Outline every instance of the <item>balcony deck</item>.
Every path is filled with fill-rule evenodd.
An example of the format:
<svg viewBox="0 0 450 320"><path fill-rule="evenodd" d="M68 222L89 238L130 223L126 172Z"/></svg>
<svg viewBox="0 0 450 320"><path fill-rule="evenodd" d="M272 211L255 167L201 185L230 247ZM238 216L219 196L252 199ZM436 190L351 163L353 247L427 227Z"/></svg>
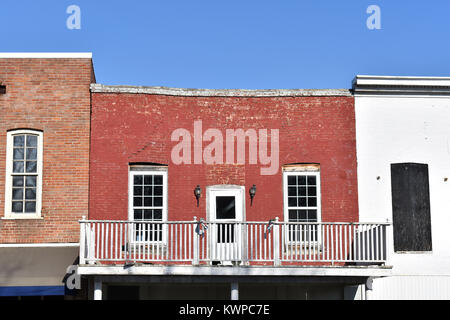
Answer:
<svg viewBox="0 0 450 320"><path fill-rule="evenodd" d="M389 251L390 246L388 242L391 225L387 223L332 222L304 223L280 222L276 219L266 222L209 222L195 219L191 221L169 221L165 222L149 221L80 221L80 268L99 266L114 268L131 266L144 272L142 268L148 267L158 274L158 266L166 270L186 270L186 266L197 267L197 272L219 266L223 268L249 273L252 267L266 267L266 271L282 267L285 271L297 266L296 273L306 271L311 275L311 268L318 270L327 270L331 267L343 270L361 270L375 267L381 270L388 265Z"/></svg>

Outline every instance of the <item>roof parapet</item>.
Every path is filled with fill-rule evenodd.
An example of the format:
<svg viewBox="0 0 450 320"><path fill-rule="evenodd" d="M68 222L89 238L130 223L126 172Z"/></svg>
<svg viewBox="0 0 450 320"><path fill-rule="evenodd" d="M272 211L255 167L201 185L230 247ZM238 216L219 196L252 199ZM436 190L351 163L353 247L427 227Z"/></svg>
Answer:
<svg viewBox="0 0 450 320"><path fill-rule="evenodd" d="M238 89L200 89L178 88L137 86L111 86L99 84L91 84L91 92L96 93L112 93L135 94L149 94L158 95L179 96L202 97L282 97L305 96L352 96L351 91L347 89L274 89L260 90Z"/></svg>
<svg viewBox="0 0 450 320"><path fill-rule="evenodd" d="M90 52L68 53L70 52L53 52L55 53L47 52L39 52L41 53L35 52L0 52L0 59L92 59L92 53Z"/></svg>

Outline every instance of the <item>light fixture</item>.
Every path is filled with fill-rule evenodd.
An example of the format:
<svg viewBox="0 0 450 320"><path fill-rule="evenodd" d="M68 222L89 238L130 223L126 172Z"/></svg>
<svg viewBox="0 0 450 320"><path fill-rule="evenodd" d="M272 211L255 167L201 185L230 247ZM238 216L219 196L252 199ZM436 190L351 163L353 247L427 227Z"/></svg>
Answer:
<svg viewBox="0 0 450 320"><path fill-rule="evenodd" d="M199 185L197 185L197 186L194 190L194 194L197 200L197 208L199 205L199 200L201 196L201 189Z"/></svg>
<svg viewBox="0 0 450 320"><path fill-rule="evenodd" d="M251 206L253 203L253 199L256 193L256 186L254 183L253 185L250 189L249 192L251 200Z"/></svg>

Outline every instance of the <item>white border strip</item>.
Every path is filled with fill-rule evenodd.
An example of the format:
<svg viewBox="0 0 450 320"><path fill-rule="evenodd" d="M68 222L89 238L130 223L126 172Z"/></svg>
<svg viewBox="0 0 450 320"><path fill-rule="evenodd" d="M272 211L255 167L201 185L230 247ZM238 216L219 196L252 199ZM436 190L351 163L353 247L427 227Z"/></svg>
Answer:
<svg viewBox="0 0 450 320"><path fill-rule="evenodd" d="M80 58L92 59L92 52L68 53L46 53L28 52L30 53L22 52L0 52L0 59L7 58L34 59L47 59L62 58L66 59L71 58L75 59Z"/></svg>
<svg viewBox="0 0 450 320"><path fill-rule="evenodd" d="M254 266L248 267L225 267L197 266L178 265L164 266L159 265L133 266L126 268L122 266L89 266L83 265L78 267L77 274L91 276L109 275L120 276L146 276L150 275L167 276L285 276L289 277L296 276L365 276L382 277L392 275L392 267L366 266L343 267L331 266L318 266L314 267L308 266L303 266L261 267Z"/></svg>
<svg viewBox="0 0 450 320"><path fill-rule="evenodd" d="M57 247L79 247L79 243L41 243L31 244L20 243L16 244L0 244L0 248L17 248L21 247L28 248L41 248L50 247L48 248Z"/></svg>

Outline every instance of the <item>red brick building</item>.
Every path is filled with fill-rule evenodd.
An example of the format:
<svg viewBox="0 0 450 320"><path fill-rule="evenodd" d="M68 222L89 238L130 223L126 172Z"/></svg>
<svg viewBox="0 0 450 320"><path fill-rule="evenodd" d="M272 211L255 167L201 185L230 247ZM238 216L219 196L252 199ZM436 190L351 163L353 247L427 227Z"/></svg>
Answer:
<svg viewBox="0 0 450 320"><path fill-rule="evenodd" d="M88 214L89 146L90 126L90 84L95 82L91 54L31 54L0 54L0 157L0 262L2 266L0 273L0 287L9 294L15 290L15 296L26 296L31 292L41 295L63 290L62 278L68 265L73 264L77 256L79 237L79 219Z"/></svg>
<svg viewBox="0 0 450 320"><path fill-rule="evenodd" d="M321 205L322 221L336 221L345 222L358 221L354 100L348 90L293 90L289 93L279 93L275 91L216 91L212 90L198 91L170 91L165 94L151 89L146 93L128 93L127 88L114 88L97 85L93 87L92 100L91 173L90 186L90 219L128 219L128 176L130 164L152 163L168 165L168 220L191 220L194 216L206 218L206 200L204 191L198 208L193 191L198 184L204 189L213 185L237 185L245 187L245 210L247 221L267 221L277 216L283 221L283 191L282 166L296 164L319 164L321 180ZM202 121L202 136L207 129L215 128L221 131L225 140L227 129L279 130L279 166L273 175L261 175L261 169L269 165L249 163L249 138L246 139L246 155L244 164L238 164L236 159L230 164L226 164L226 141L224 141L223 164L206 164L203 158L200 164L195 164L191 154L191 164L174 164L171 158L172 151L178 142L171 141L171 135L177 128L184 128L192 133L192 154L194 146L194 121ZM254 183L258 187L252 206L248 192ZM203 151L212 141L203 141Z"/></svg>
<svg viewBox="0 0 450 320"><path fill-rule="evenodd" d="M387 225L359 225L358 210L354 98L349 90L205 90L150 87L107 86L96 84L91 86L92 100L89 221L82 223L82 240L79 274L92 280L95 298L100 298L104 289L108 299L126 295L138 298L229 298L227 283L231 284L231 296L247 298L342 298L350 286L366 282L368 275L382 275L385 268L365 269L351 267L359 262L377 265L386 263L384 243Z"/></svg>

